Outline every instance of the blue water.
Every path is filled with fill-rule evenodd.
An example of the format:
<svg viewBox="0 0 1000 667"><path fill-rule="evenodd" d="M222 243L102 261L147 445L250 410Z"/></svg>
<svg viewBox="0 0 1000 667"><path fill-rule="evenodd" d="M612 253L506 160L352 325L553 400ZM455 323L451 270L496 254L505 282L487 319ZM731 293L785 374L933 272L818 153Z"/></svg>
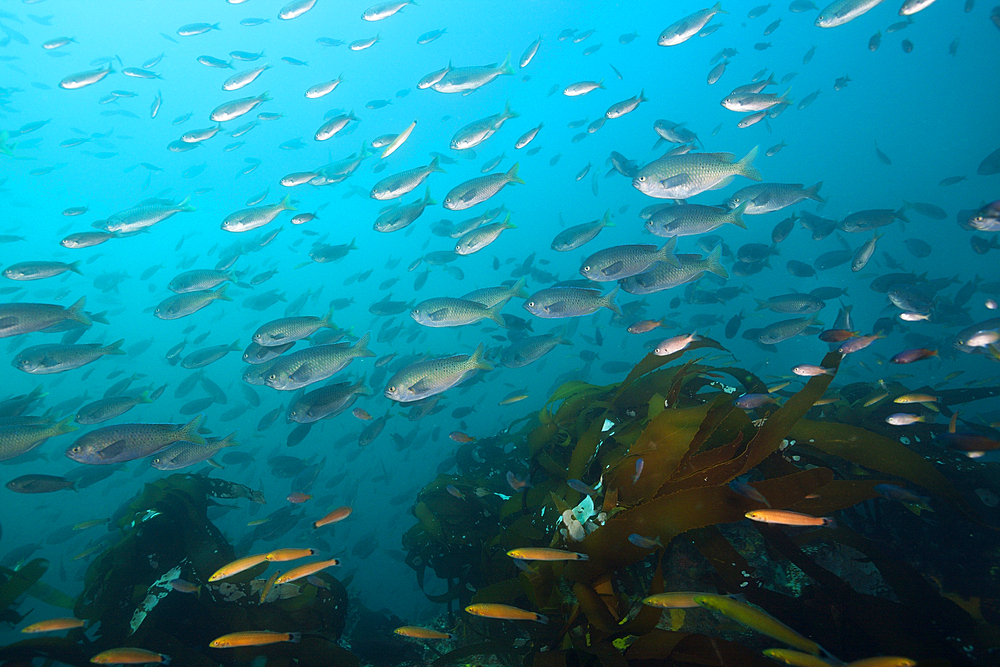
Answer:
<svg viewBox="0 0 1000 667"><path fill-rule="evenodd" d="M995 293L977 292L964 307L976 323L995 315L983 305L1000 290L994 252L976 255L955 216L996 198L997 176L977 176L979 162L1000 145L1000 72L993 64L999 35L984 1L965 13L961 2L936 2L899 33L885 34L899 7L890 1L843 27L814 28L815 11L793 14L780 2L758 19L745 18L753 3L728 3L717 32L670 48L656 46L658 31L705 3L426 1L378 23L360 20L365 3L319 0L313 10L289 22L276 19L280 2L15 2L0 3L1 24L27 40L0 38L0 126L13 134L28 122L50 120L43 128L17 137L14 157L0 155L0 233L26 237L0 247L0 266L30 260L81 261L81 272L35 282L3 281L3 301L69 304L85 295L89 312L107 311L108 325L96 324L79 342L125 341L124 350L152 338L148 349L61 374L34 377L5 366L3 395L23 395L41 383L48 395L35 413L86 394L92 401L122 376L143 373L132 389L169 386L157 403L139 406L116 421L187 422L177 409L203 391L175 400L171 392L191 372L166 363L164 355L175 343L207 333L202 346L249 342L250 334L306 292L312 294L297 314L323 315L334 298L355 300L333 318L355 336L384 327L367 307L391 292L393 299L411 302L499 285L532 252L537 267L564 280L577 279L581 259L601 248L628 243L662 243L645 232L639 210L655 203L605 163L612 150L643 165L663 154L652 127L657 118L687 123L709 151L743 155L756 145L765 182L823 183L824 207L810 201L716 231L734 251L747 242L770 243L771 228L793 211L804 209L838 220L854 211L928 201L945 210L944 221L909 212L911 223L886 226L873 261L857 274L847 264L800 279L784 270L788 258L809 263L822 252L861 245L871 235L835 233L818 243L799 225L761 273L725 283L749 290L726 304L668 306L684 287L643 297L643 318L667 317L681 326L636 336L610 324L606 309L576 322L573 342L525 369L498 369L468 390L458 386L442 395L443 411L413 423L380 392L355 404L377 417L389 409L395 414L377 441L358 452L354 437L366 424L348 412L316 425L303 443L288 449L283 415L265 432L256 431L262 415L290 401L289 393L256 386L262 404L225 425L218 416L245 401L240 378L246 367L237 351L207 368L206 375L228 391L229 403L206 409L208 425L217 436L235 430L254 463L211 473L265 491L269 512L285 502L289 481L271 476L266 460L278 454L327 461L306 510L310 522L338 504L352 504L355 514L338 528L330 557L375 534L379 547L365 560L344 555L345 567L358 568L351 590L367 604L417 622L440 609L427 602L400 556L400 536L413 524L409 501L389 503L409 491L414 498L456 446L445 434L455 430L486 437L544 403L558 376L607 385L625 374L600 370L606 362L636 363L647 352L645 343L694 330L723 342L739 362L775 384L799 363L818 363L829 347L812 336L793 337L770 354L740 336L723 340L724 323L742 309L747 329L790 317L754 309L754 299L823 286L847 288L856 328L867 334L876 318L898 313L868 283L888 271L882 253L930 279L956 277L938 298L951 298L964 283L979 276ZM911 371L911 384L954 387L995 377L995 365L951 349L957 323L910 323L845 362L838 382L871 381ZM502 171L519 162L524 185L509 186L487 203L460 213L432 206L408 229L386 235L371 230L383 203L366 195L383 176L428 163L433 150L459 159L426 180L436 201L503 152ZM77 495L18 496L2 491L2 552L43 539L48 531L110 514L160 473L141 460ZM233 265L243 280L273 268L277 277L255 288L230 285L233 302L217 302L187 318L166 322L151 315L171 278L185 268L213 268L225 247L280 226L276 241ZM443 218L457 223L503 202L516 225L485 250L455 261L463 280L436 266L419 292L407 267L426 252L452 249L454 240L430 234L432 224ZM504 332L489 322L455 328L423 329L403 312L391 325L405 328L393 341L370 344L377 356L469 354L482 341L498 360ZM176 215L143 234L80 250L63 249L57 241L148 197L188 198L198 211ZM416 130L377 175L377 154L341 185L283 188L280 177L347 157L367 139L401 131L416 119ZM793 105L777 118L745 129L718 101L765 68L778 79L789 73ZM468 66L500 62L510 53L517 71L465 96L415 89L419 78L448 64ZM268 227L241 235L220 230L221 220L267 189L269 204L290 193L298 212L318 212L318 219L293 227L286 212ZM193 151L173 154L165 147L186 131L212 126L207 114L222 102L268 91L272 99ZM78 594L87 560L71 562L100 528L35 552L55 564L45 579L70 595ZM83 431L53 439L1 468L5 479L28 473L65 474L77 466L62 453ZM466 123L501 111L507 101L519 114L465 159L447 148L453 133ZM220 86L235 70L205 67L195 60L203 54L225 59L232 50L267 53L255 63L234 62L237 71L272 63L253 84L232 93ZM548 247L563 226L599 219L610 208L616 224L581 249L560 255ZM576 144L568 122L598 119L610 105L641 92L650 100ZM113 56L116 73L81 90L62 90L58 81ZM332 109L354 110L361 123L324 143L312 137ZM356 238L358 249L334 264L312 264L307 255L314 242L347 243ZM940 348L942 358L899 369L884 362L898 351L916 346ZM250 530L246 501L216 522L234 544ZM9 339L2 352L9 359L22 347L58 341L59 334L34 333ZM738 50L718 84L706 85L711 57L726 47ZM316 43L321 36L350 42L377 34L381 41L361 53ZM535 334L559 329L565 321L533 319L514 298L503 312L531 319ZM277 289L285 299L261 313L243 306L244 298ZM140 80L120 74L163 52L155 80ZM324 99L305 99L306 88L344 73L344 83ZM570 99L558 91L582 80L602 80L607 89ZM280 113L237 140L224 135L259 112ZM692 202L715 205L751 182L739 178L724 190L699 194ZM335 378L342 381L374 373L373 359L359 359ZM522 133L544 121L530 157L512 146ZM986 401L970 404L966 418L996 421L996 405ZM220 30L183 38L175 30L188 22L219 23ZM903 244L914 237L934 247L928 258L915 258ZM519 55L540 35L539 53L525 69L516 68ZM580 44L556 39L564 28L596 31ZM124 274L116 289L100 291L93 282L108 272ZM309 541L305 522L279 542L288 547ZM498 407L502 396L525 387L528 400ZM428 45L417 45L418 35L442 27L448 32ZM109 133L72 149L60 147L61 140ZM76 42L48 52L40 44L61 35ZM833 299L818 316L832 327L839 303ZM137 93L111 104L98 104L112 89ZM718 315L714 326L690 326L692 315ZM450 413L463 405L478 408L461 425ZM343 470L348 478L329 493L322 484ZM695 237L683 237L678 251L699 253ZM881 29L881 49L870 53L867 39ZM63 217L64 208L89 206L82 217ZM238 21L255 15L270 22L246 28ZM797 102L816 89L823 92L801 111ZM762 153L782 140L789 145L772 158ZM15 639L16 629L0 627L0 643ZM297 137L305 147L286 151L278 145ZM944 188L939 180L964 174L969 179ZM157 93L164 100L155 119L148 112ZM260 168L241 176L249 158L260 159ZM600 355L591 366L579 357L584 349ZM640 36L626 46L617 37L634 30ZM157 263L165 265L146 281L139 275ZM783 22L771 36L761 33L777 17ZM384 109L365 109L375 99L392 100ZM852 82L835 92L834 80L846 74ZM594 165L586 178L573 180L586 163ZM190 179L182 174L198 164L205 170ZM529 292L547 286L528 275ZM428 592L443 591L443 582L428 581ZM364 284L348 279L372 268ZM395 276L400 282L383 291L378 285ZM406 203L423 194L423 185L402 199ZM931 337L917 346L907 332ZM875 141L893 164L877 159ZM413 443L400 450L393 434ZM137 117L101 114L124 109ZM600 330L603 346L587 343Z"/></svg>

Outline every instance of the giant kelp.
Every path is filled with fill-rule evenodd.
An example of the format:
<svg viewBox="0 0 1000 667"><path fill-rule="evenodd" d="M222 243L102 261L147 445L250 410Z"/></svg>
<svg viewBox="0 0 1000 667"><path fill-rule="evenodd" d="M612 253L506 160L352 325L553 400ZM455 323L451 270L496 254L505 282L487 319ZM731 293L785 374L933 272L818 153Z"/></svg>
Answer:
<svg viewBox="0 0 1000 667"><path fill-rule="evenodd" d="M919 659L942 659L954 664L974 664L998 647L996 626L971 616L941 590L911 585L921 575L902 558L886 556L916 545L879 545L872 532L886 527L851 519L868 514L880 483L898 484L932 496L938 518L984 525L941 468L896 439L865 427L873 425L855 410L843 422L813 407L834 381L832 374L814 377L780 405L767 405L750 413L733 405L736 395L768 391L760 379L741 368L717 364L719 344L705 338L681 352L663 357L648 355L621 382L601 387L577 381L560 386L541 410L494 436L463 445L456 456L459 475L442 475L420 492L413 512L419 521L403 538L422 587L426 567L449 584L446 593L427 596L441 603L498 602L538 610L550 617L549 625L523 624L458 616L458 628L469 643L519 642L520 650L505 655L506 662L540 665L586 664L623 665L668 658L672 664L748 665L770 664L758 651L774 644L772 640L725 641L715 632L684 632L662 626L660 609L640 605L642 596L676 588L665 578L662 558L673 552L673 541L681 535L702 557L700 585L708 592L738 593L845 659L900 653ZM889 592L882 596L859 592L811 556L817 544L846 544L874 562ZM744 514L763 507L760 496L772 507L822 516L845 511L841 527L792 534L770 525L747 525ZM739 547L753 549L778 567L805 577L792 588L759 577L731 540L732 527L743 532ZM586 561L516 564L505 552L525 545L555 547L587 555ZM563 513L578 511L583 532L574 536ZM440 665L479 650L467 646L436 660ZM506 482L508 472L532 483L517 493ZM820 364L837 370L842 356L830 352ZM755 494L736 492L730 484L748 481ZM588 511L586 487L597 488L594 510ZM921 520L896 504L902 523Z"/></svg>

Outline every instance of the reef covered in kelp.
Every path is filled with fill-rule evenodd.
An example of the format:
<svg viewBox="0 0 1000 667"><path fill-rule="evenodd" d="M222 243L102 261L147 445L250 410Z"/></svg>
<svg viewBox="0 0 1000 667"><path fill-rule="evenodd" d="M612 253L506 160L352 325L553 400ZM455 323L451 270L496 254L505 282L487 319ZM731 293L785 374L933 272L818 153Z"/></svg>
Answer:
<svg viewBox="0 0 1000 667"><path fill-rule="evenodd" d="M344 584L327 573L316 573L320 581L276 586L261 600L262 581L259 577L267 562L215 584L202 583L192 594L177 593L179 583L206 582L214 571L235 558L234 550L206 515L215 498L261 500L259 493L242 485L198 475L175 474L150 484L113 516L112 542L87 569L83 592L71 606L75 617L99 625L95 632L73 629L64 637L31 638L0 648L0 665L28 665L32 659L42 658L70 665L89 665L91 657L106 649L133 646L170 656L174 664L195 667L248 664L257 654L266 653L269 665L300 665L350 667L358 664L358 659L337 643L345 626L348 598ZM303 633L302 642L218 651L205 655L210 641L224 633L261 629ZM0 588L0 609L6 609L45 572L48 562L38 558L16 571L6 571L7 580Z"/></svg>
<svg viewBox="0 0 1000 667"><path fill-rule="evenodd" d="M645 357L621 382L602 387L574 381L560 386L539 412L528 414L495 436L464 442L453 456L457 474L442 474L419 492L412 509L417 522L404 536L406 559L424 590L427 569L448 584L445 592L427 597L447 607L435 630L446 639L413 640L428 628L399 632L405 620L363 608L364 598L348 596L349 576L340 581L326 572L273 588L264 578L265 562L211 584L209 575L244 554L208 519L216 499L263 502L259 491L202 475L175 474L148 485L115 514L101 552L87 570L83 592L75 601L39 581L49 564L37 558L13 570L0 567L0 620L19 622L25 595L68 609L89 627L71 629L64 637L30 638L0 649L0 665L27 665L42 659L83 666L105 649L128 646L170 655L175 664L212 666L251 664L320 666L502 663L530 667L685 665L752 667L778 664L761 652L785 644L699 606L666 609L642 603L648 596L679 591L736 596L822 647L829 664L882 655L905 656L926 665L995 665L1000 652L1000 479L996 467L942 446L952 428L996 439L988 428L956 418L953 406L999 395L997 387L936 391L934 404L952 425L919 423L900 429L886 424L895 397L929 388L855 383L833 390L834 373L813 376L799 392L767 387L754 373L728 364L719 344L703 338L677 354ZM207 648L212 639L227 633L261 629L301 633L301 641L223 650ZM744 515L767 508L836 519L836 524L799 528L747 521ZM462 611L471 604L506 604L541 622L480 618ZM512 559L508 550L556 548L576 561ZM913 492L904 501L885 499L884 484ZM747 394L764 397L752 411L738 407L736 398ZM835 372L842 357L831 352L821 366Z"/></svg>
<svg viewBox="0 0 1000 667"><path fill-rule="evenodd" d="M671 590L734 594L820 644L832 663L882 655L905 656L925 664L988 665L1000 660L1000 516L995 503L1000 487L997 467L944 448L933 436L947 427L922 424L901 430L884 423L894 397L912 390L898 384L843 386L836 401L825 401L835 374L818 375L779 405L769 402L749 412L734 405L736 396L769 392L762 380L742 368L712 365L719 344L704 338L678 353L644 358L622 382L602 387L574 381L558 388L541 410L513 423L502 433L463 444L455 455L457 474L441 474L420 492L413 512L418 522L403 536L408 561L423 589L428 568L449 587L429 599L449 605L440 629L453 635L424 655L438 665L495 657L501 664L534 666L667 664L748 667L778 664L761 652L785 645L705 609L663 609L642 604L644 597ZM802 530L745 520L745 513L766 508L837 519L834 525ZM546 615L547 624L474 617L461 609L477 603L499 603ZM527 547L551 547L585 556L567 562L517 561L506 552ZM997 387L938 392L938 407L947 418L956 404L998 395ZM886 500L878 494L884 483L930 497L930 505ZM842 356L831 352L820 365L836 371ZM888 400L868 400L878 391Z"/></svg>

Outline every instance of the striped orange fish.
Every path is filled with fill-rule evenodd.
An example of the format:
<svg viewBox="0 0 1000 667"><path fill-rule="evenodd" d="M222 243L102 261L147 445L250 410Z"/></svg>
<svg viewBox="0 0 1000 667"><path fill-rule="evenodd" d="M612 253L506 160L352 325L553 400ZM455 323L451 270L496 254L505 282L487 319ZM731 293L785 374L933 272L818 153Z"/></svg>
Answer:
<svg viewBox="0 0 1000 667"><path fill-rule="evenodd" d="M136 664L159 663L165 665L169 664L171 660L169 656L139 648L129 647L122 647L104 651L94 656L90 660L91 663L100 664Z"/></svg>
<svg viewBox="0 0 1000 667"><path fill-rule="evenodd" d="M20 631L23 633L34 633L58 631L76 628L84 626L85 621L74 618L56 618L37 622L27 626Z"/></svg>
<svg viewBox="0 0 1000 667"><path fill-rule="evenodd" d="M267 631L245 631L227 634L219 637L210 642L209 646L213 648L233 648L266 645L285 642L298 643L301 637L300 633L283 633Z"/></svg>
<svg viewBox="0 0 1000 667"><path fill-rule="evenodd" d="M272 562L284 562L303 558L315 554L315 550L310 548L284 548L275 550L266 554L266 560Z"/></svg>
<svg viewBox="0 0 1000 667"><path fill-rule="evenodd" d="M465 611L473 615L489 618L508 620L519 620L534 621L545 624L548 624L548 618L543 615L511 606L495 603L477 603L466 607Z"/></svg>
<svg viewBox="0 0 1000 667"><path fill-rule="evenodd" d="M291 582L314 574L328 567L340 565L340 561L335 558L324 561L319 561L302 565L292 569L283 575L279 576L275 581L275 585Z"/></svg>
<svg viewBox="0 0 1000 667"><path fill-rule="evenodd" d="M313 523L313 528L319 528L329 524L336 523L345 519L350 516L353 510L350 506L343 506L335 509L320 519Z"/></svg>
<svg viewBox="0 0 1000 667"><path fill-rule="evenodd" d="M267 560L267 554L257 554L244 557L231 562L220 568L209 577L208 581L213 582L225 579L252 568Z"/></svg>
<svg viewBox="0 0 1000 667"><path fill-rule="evenodd" d="M394 633L401 636L420 639L455 639L454 635L447 633L443 633L432 629L415 626L402 626L395 629Z"/></svg>

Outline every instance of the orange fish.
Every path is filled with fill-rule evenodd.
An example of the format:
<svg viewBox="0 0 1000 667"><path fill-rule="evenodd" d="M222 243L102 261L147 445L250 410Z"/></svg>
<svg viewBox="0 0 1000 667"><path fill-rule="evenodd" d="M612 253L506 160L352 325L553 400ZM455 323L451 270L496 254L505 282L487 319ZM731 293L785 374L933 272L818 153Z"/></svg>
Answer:
<svg viewBox="0 0 1000 667"><path fill-rule="evenodd" d="M274 550L265 555L266 560L273 562L282 562L294 560L306 557L315 554L315 550L310 548L286 548Z"/></svg>
<svg viewBox="0 0 1000 667"><path fill-rule="evenodd" d="M340 564L339 560L335 558L324 561L319 561L299 566L290 570L276 579L275 585L292 582L309 576L326 568L332 566L336 566Z"/></svg>
<svg viewBox="0 0 1000 667"><path fill-rule="evenodd" d="M139 648L127 647L123 647L104 651L94 656L90 660L91 663L102 664L136 664L159 663L166 665L170 663L170 657L166 655Z"/></svg>
<svg viewBox="0 0 1000 667"><path fill-rule="evenodd" d="M836 527L836 523L834 519L829 517L817 517L785 510L778 510L764 509L751 511L746 513L745 517L758 522L790 526L823 526Z"/></svg>
<svg viewBox="0 0 1000 667"><path fill-rule="evenodd" d="M259 604L263 604L272 588L274 583L277 578L282 573L279 571L277 571L269 577L261 591L260 597Z"/></svg>
<svg viewBox="0 0 1000 667"><path fill-rule="evenodd" d="M508 620L518 620L535 621L540 623L547 624L549 619L546 616L515 607L502 604L492 603L477 603L466 607L465 611L473 615L490 618Z"/></svg>
<svg viewBox="0 0 1000 667"><path fill-rule="evenodd" d="M454 635L416 626L402 626L394 630L395 634L407 637L422 639L455 639Z"/></svg>
<svg viewBox="0 0 1000 667"><path fill-rule="evenodd" d="M58 631L76 628L84 626L85 621L74 618L58 618L37 622L26 627L21 630L22 633L34 633Z"/></svg>
<svg viewBox="0 0 1000 667"><path fill-rule="evenodd" d="M556 549L546 548L521 548L508 551L507 555L512 558L520 560L533 561L557 561L580 560L588 560L588 556L584 554Z"/></svg>
<svg viewBox="0 0 1000 667"><path fill-rule="evenodd" d="M300 641L300 633L283 633L267 631L246 631L227 634L213 640L208 646L215 648L231 648L266 645L284 642L296 643Z"/></svg>
<svg viewBox="0 0 1000 667"><path fill-rule="evenodd" d="M323 526L341 521L347 518L353 511L350 506L343 506L335 509L317 521L313 523L314 529L319 528Z"/></svg>
<svg viewBox="0 0 1000 667"><path fill-rule="evenodd" d="M267 554L257 554L244 557L231 562L225 565L209 577L208 581L213 582L227 578L254 567L259 564L267 561Z"/></svg>
<svg viewBox="0 0 1000 667"><path fill-rule="evenodd" d="M372 420L372 416L368 412L362 408L357 407L352 410L352 413L356 418L367 421Z"/></svg>
<svg viewBox="0 0 1000 667"><path fill-rule="evenodd" d="M298 492L294 492L289 494L286 499L291 503L295 504L299 504L310 500L314 496Z"/></svg>
<svg viewBox="0 0 1000 667"><path fill-rule="evenodd" d="M912 667L918 663L910 658L894 656L879 656L875 657L867 658L851 662L845 667Z"/></svg>
<svg viewBox="0 0 1000 667"><path fill-rule="evenodd" d="M476 441L476 438L464 433L460 431L454 431L449 434L449 438L456 442L461 443L468 443Z"/></svg>

